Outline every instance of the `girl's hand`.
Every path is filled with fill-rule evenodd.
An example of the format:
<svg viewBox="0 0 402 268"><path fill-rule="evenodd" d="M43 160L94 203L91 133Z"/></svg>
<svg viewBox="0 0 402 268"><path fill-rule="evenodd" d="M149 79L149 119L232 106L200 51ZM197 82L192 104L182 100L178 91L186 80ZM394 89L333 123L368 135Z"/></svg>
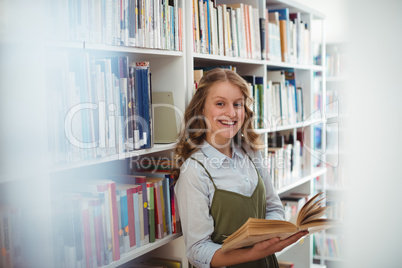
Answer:
<svg viewBox="0 0 402 268"><path fill-rule="evenodd" d="M251 251L257 260L258 259L259 259L283 250L285 248L296 242L302 237L308 234L308 231L301 231L281 241L278 237L267 240L257 243L253 246Z"/></svg>
<svg viewBox="0 0 402 268"><path fill-rule="evenodd" d="M273 238L269 240L263 241L256 244L250 248L246 248L238 249L226 252L222 252L221 249L217 250L212 258L211 263L211 267L217 267L228 266L248 262L257 260L273 254L282 250L286 247L296 242L303 236L307 235L309 231L301 231L281 241L279 238Z"/></svg>

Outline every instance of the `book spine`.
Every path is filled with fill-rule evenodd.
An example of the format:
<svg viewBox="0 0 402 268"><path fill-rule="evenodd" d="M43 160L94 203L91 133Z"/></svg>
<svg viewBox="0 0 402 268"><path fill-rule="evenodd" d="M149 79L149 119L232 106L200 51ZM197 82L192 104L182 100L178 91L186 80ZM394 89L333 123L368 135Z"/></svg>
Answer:
<svg viewBox="0 0 402 268"><path fill-rule="evenodd" d="M134 211L134 206L133 208L134 203L133 200L134 188L132 188L128 190L127 195L128 218L128 230L129 240L129 244L131 248L135 248L136 247L135 232L134 233L135 228Z"/></svg>
<svg viewBox="0 0 402 268"><path fill-rule="evenodd" d="M138 200L138 188L135 188L135 190L133 196L133 200L134 216L135 228L134 226L135 238L135 242L138 248L139 247L141 246L141 242L140 223L139 205Z"/></svg>
<svg viewBox="0 0 402 268"><path fill-rule="evenodd" d="M110 199L109 199L111 211L111 216L110 214L111 220L112 235L113 255L113 260L115 261L120 259L120 249L119 240L118 219L118 215L116 197L116 188L115 183L109 183L108 191L109 193Z"/></svg>
<svg viewBox="0 0 402 268"><path fill-rule="evenodd" d="M155 242L155 216L154 189L154 183L147 183L147 187L148 207L149 227L149 241L152 242L150 243Z"/></svg>

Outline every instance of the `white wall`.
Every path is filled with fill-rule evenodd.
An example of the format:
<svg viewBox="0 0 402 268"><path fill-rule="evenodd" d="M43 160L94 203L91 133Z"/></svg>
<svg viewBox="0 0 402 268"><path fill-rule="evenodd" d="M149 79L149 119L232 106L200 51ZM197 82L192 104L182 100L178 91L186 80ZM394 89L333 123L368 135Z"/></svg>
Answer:
<svg viewBox="0 0 402 268"><path fill-rule="evenodd" d="M352 0L347 7L353 21L350 25L350 72L351 82L348 89L351 93L350 103L352 108L350 116L349 142L351 154L348 160L347 178L350 182L351 193L348 217L350 221L349 238L350 267L401 267L402 259L402 230L401 193L402 185L401 158L402 141L401 137L402 129L402 94L401 87L402 53L401 47L402 37L402 22L400 18L400 13L402 9L402 1L391 0L375 1Z"/></svg>
<svg viewBox="0 0 402 268"><path fill-rule="evenodd" d="M347 0L295 0L309 7L326 15L326 43L342 43L347 41L346 32L347 27L346 16L346 10ZM313 40L320 40L321 36L313 36Z"/></svg>

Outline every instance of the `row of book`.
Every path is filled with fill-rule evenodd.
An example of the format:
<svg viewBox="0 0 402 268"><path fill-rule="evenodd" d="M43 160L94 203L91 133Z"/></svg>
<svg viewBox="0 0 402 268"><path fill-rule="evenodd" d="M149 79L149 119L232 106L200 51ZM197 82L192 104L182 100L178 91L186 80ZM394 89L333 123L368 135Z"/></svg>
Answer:
<svg viewBox="0 0 402 268"><path fill-rule="evenodd" d="M183 51L182 39L183 31L183 14L180 0L106 0L102 1L92 0L63 0L61 1L52 1L49 10L49 16L53 22L48 24L53 27L52 38L65 41L79 41L100 44L130 46L174 50Z"/></svg>
<svg viewBox="0 0 402 268"><path fill-rule="evenodd" d="M245 58L287 62L301 64L310 64L310 31L306 23L302 21L302 17L300 13L290 13L288 8L271 10L265 9L265 12L251 5L241 3L231 4L216 4L216 0L193 0L193 52L200 53Z"/></svg>
<svg viewBox="0 0 402 268"><path fill-rule="evenodd" d="M263 155L267 162L267 166L274 188L278 190L290 184L300 178L303 162L302 142L298 139L294 139L291 133L288 138L284 135L276 134L268 136L267 147Z"/></svg>
<svg viewBox="0 0 402 268"><path fill-rule="evenodd" d="M87 53L70 54L66 52L53 57L49 66L49 110L50 139L49 143L51 150L54 154L54 163L71 162L97 158L138 149L153 147L152 119L151 76L149 62L129 62L128 56L110 57L99 57L91 56Z"/></svg>
<svg viewBox="0 0 402 268"><path fill-rule="evenodd" d="M53 196L52 206L53 234L55 253L55 265L66 267L100 267L120 259L122 254L154 242L158 239L162 239L168 235L180 232L180 224L179 217L175 208L174 192L171 179L168 173L151 176L143 175L126 175L114 176L109 180L90 180L65 186L62 190Z"/></svg>
<svg viewBox="0 0 402 268"><path fill-rule="evenodd" d="M215 0L193 0L193 30L194 52L226 56L239 57L255 59L261 58L261 52L258 9L254 8L250 5L240 4L223 4L217 5Z"/></svg>
<svg viewBox="0 0 402 268"><path fill-rule="evenodd" d="M252 76L243 76L248 83L254 99L253 108L255 119L253 123L255 128L270 128L303 122L304 116L303 92L301 86L296 84L296 77L295 72L292 68L288 70L283 70L267 71L267 86L265 90L263 84L263 77L254 75Z"/></svg>
<svg viewBox="0 0 402 268"><path fill-rule="evenodd" d="M18 267L25 267L26 265L23 258L22 253L23 252L22 247L23 247L22 242L23 231L21 225L21 213L19 209L13 206L5 205L0 205L0 251L1 249L0 258L0 267L5 267L9 268Z"/></svg>

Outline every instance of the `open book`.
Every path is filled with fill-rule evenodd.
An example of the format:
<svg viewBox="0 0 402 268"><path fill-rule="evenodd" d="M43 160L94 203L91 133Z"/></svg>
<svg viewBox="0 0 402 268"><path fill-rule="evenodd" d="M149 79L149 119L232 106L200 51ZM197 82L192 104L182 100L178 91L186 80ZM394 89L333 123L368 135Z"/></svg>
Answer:
<svg viewBox="0 0 402 268"><path fill-rule="evenodd" d="M276 237L278 237L282 240L300 231L308 230L310 234L333 227L340 226L339 221L321 217L326 214L329 207L323 206L325 197L317 200L322 193L319 193L305 203L298 213L289 221L277 220L271 220L250 218L236 231L231 235L225 239L221 249L223 251L227 251L244 247L250 246L262 241Z"/></svg>

